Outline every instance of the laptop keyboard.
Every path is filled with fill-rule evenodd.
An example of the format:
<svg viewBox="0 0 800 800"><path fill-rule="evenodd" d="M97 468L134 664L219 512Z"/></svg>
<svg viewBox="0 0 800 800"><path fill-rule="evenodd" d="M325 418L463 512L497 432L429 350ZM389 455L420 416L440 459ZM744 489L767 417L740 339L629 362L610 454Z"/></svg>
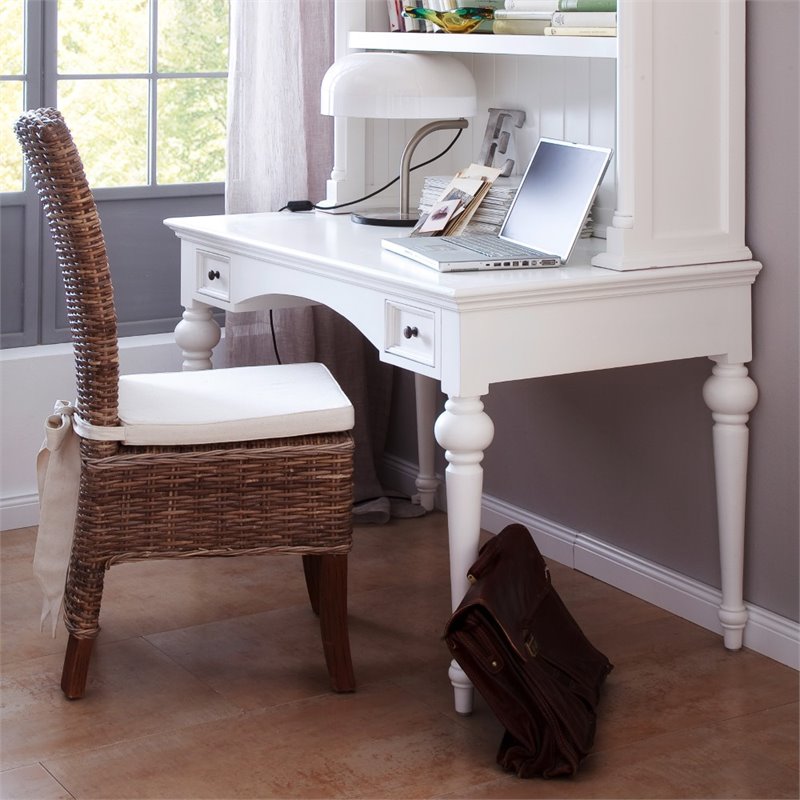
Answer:
<svg viewBox="0 0 800 800"><path fill-rule="evenodd" d="M512 242L508 242L496 236L481 234L463 234L452 238L453 242L488 258L539 258L547 255L539 251Z"/></svg>

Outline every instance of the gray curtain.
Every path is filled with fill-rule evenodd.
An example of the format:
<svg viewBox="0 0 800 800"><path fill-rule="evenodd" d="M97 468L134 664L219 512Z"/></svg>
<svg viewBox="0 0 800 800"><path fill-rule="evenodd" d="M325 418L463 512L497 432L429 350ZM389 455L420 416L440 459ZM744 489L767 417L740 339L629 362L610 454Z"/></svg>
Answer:
<svg viewBox="0 0 800 800"><path fill-rule="evenodd" d="M229 84L228 157L226 187L226 209L228 213L276 211L291 200L321 201L333 161L333 119L320 114L319 88L324 73L333 60L333 2L319 0L232 0ZM281 362L320 361L326 364L355 406L356 465L355 478L356 517L362 521L379 522L388 520L391 506L377 476L388 425L392 384L392 368L379 362L376 350L351 324L324 306L230 314L226 317L226 346L230 366L276 363L276 346Z"/></svg>

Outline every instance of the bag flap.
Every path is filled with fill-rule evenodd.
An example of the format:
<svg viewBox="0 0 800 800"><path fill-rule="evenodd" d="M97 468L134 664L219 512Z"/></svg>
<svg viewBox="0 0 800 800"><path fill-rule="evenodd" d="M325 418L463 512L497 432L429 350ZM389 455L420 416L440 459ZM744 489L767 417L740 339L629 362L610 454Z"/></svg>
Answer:
<svg viewBox="0 0 800 800"><path fill-rule="evenodd" d="M483 607L496 622L512 647L524 661L535 655L536 644L528 629L528 622L534 619L538 607L551 590L549 570L526 528L518 524L508 526L482 546L479 556L470 569L468 576L471 585L446 627L445 636L459 625L461 620L469 611L477 606Z"/></svg>

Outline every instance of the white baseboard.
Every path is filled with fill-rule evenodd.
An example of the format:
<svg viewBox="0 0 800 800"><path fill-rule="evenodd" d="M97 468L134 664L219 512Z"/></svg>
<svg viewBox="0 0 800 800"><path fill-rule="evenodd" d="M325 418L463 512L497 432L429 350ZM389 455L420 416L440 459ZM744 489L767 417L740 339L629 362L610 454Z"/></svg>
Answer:
<svg viewBox="0 0 800 800"><path fill-rule="evenodd" d="M722 598L720 590L586 534L574 530L492 496L484 495L481 521L483 529L491 533L497 533L510 523L520 523L530 530L544 556L598 579L722 636L717 610ZM751 604L746 604L749 616L744 635L744 646L800 671L800 623ZM384 461L384 474L389 484L413 495L416 465L390 455ZM437 508L447 510L443 484L437 494Z"/></svg>
<svg viewBox="0 0 800 800"><path fill-rule="evenodd" d="M0 531L26 527L37 525L39 517L38 494L25 494L16 496L0 497Z"/></svg>
<svg viewBox="0 0 800 800"><path fill-rule="evenodd" d="M418 472L418 465L391 454L385 454L380 470L380 481L387 492L395 490L411 497L418 493L415 482ZM446 512L447 509L444 478L442 474L437 474L439 485L436 491L434 503L436 509Z"/></svg>

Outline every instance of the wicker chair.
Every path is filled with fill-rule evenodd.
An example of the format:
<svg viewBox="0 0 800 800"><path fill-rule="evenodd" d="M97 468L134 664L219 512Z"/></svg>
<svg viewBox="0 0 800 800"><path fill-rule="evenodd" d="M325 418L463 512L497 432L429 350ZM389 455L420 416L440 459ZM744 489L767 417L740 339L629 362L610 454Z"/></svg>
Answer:
<svg viewBox="0 0 800 800"><path fill-rule="evenodd" d="M353 463L352 406L321 364L258 367L120 377L115 307L106 250L96 206L68 127L57 110L45 108L24 113L15 125L29 171L48 218L64 280L75 357L81 458L80 493L64 599L65 620L69 635L61 686L68 698L83 697L91 652L97 634L105 570L119 563L144 559L301 553L312 610L319 614L324 653L333 690L354 690L347 624L347 554L351 548L352 476Z"/></svg>

